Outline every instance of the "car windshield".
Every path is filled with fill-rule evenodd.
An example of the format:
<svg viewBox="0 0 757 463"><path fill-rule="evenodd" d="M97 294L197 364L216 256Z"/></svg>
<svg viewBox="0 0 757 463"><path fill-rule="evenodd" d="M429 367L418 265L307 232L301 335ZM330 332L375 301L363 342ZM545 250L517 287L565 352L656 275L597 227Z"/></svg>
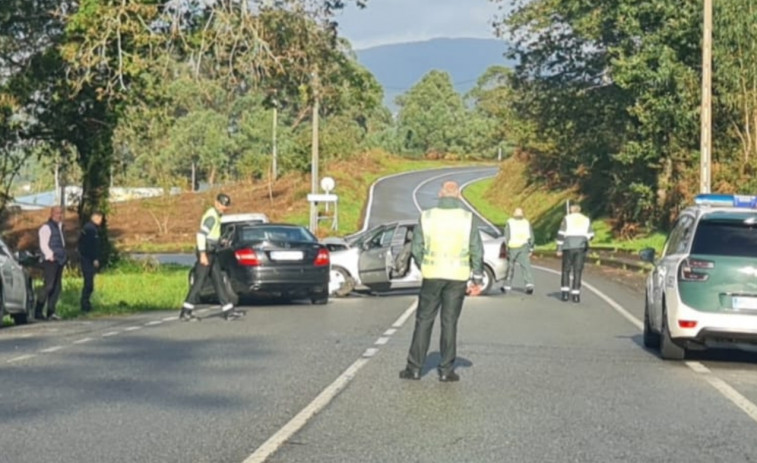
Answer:
<svg viewBox="0 0 757 463"><path fill-rule="evenodd" d="M702 219L697 228L692 245L691 253L699 255L712 255L746 257L757 257L757 217L749 216L745 217Z"/></svg>
<svg viewBox="0 0 757 463"><path fill-rule="evenodd" d="M297 242L315 242L318 240L308 230L302 227L286 226L255 226L253 227L243 227L240 231L240 241L244 242L255 241L274 241Z"/></svg>

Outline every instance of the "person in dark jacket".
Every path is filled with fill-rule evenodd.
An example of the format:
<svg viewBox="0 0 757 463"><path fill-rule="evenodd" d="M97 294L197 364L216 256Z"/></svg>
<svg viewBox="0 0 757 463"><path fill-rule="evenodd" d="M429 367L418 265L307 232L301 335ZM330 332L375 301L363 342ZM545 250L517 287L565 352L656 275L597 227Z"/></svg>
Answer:
<svg viewBox="0 0 757 463"><path fill-rule="evenodd" d="M44 319L53 320L61 320L55 312L57 303L61 290L62 273L67 260L62 222L63 214L61 207L52 207L49 220L40 227L38 232L39 244L43 257L42 267L44 278L44 286L35 308L35 319L40 320ZM42 311L47 304L47 313L46 317Z"/></svg>
<svg viewBox="0 0 757 463"><path fill-rule="evenodd" d="M95 275L100 266L100 260L99 256L100 252L99 227L101 226L103 218L103 213L99 211L94 211L91 215L90 219L82 228L78 242L78 249L80 256L81 270L83 278L83 286L81 296L81 311L88 314L92 309L91 300L91 296L94 290L94 281Z"/></svg>

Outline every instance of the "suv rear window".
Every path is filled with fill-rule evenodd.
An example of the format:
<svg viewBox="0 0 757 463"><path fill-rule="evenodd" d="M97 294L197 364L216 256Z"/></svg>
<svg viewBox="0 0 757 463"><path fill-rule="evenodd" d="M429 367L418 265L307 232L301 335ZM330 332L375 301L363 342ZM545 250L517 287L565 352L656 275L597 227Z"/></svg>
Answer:
<svg viewBox="0 0 757 463"><path fill-rule="evenodd" d="M692 245L691 253L699 255L714 255L744 257L757 257L757 218L753 216L745 216L738 218L716 218L710 219L704 218L699 222Z"/></svg>

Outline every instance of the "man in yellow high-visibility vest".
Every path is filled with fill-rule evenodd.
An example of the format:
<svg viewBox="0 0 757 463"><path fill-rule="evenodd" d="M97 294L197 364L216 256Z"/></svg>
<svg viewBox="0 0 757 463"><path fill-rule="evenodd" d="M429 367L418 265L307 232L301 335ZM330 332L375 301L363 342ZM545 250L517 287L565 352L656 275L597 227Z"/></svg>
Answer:
<svg viewBox="0 0 757 463"><path fill-rule="evenodd" d="M412 249L413 258L420 266L423 278L417 307L415 327L405 369L400 371L400 379L420 380L427 353L435 318L441 307L441 336L440 341L441 359L438 366L439 380L443 382L459 381L459 376L455 371L457 325L466 293L475 296L481 293L483 274L483 246L480 234L473 221L473 214L466 209L460 198L460 189L455 181L446 181L441 188L438 206L424 211L413 234ZM472 274L473 283L469 285Z"/></svg>
<svg viewBox="0 0 757 463"><path fill-rule="evenodd" d="M221 233L221 216L231 205L231 197L221 192L216 198L214 205L205 212L201 220L200 229L197 234L197 262L195 266L194 279L188 294L180 312L179 319L183 321L193 321L198 319L192 313L199 300L200 293L208 277L210 277L217 295L222 306L222 312L224 320L232 320L244 315L240 312L235 310L234 306L226 292L221 272L216 262L216 251L220 243Z"/></svg>
<svg viewBox="0 0 757 463"><path fill-rule="evenodd" d="M534 287L534 283L530 261L530 257L532 253L534 244L534 236L532 227L530 223L524 216L522 208L516 208L512 216L506 223L504 230L505 241L507 248L507 269L504 286L500 289L504 294L512 290L512 282L514 275L516 264L522 267L525 284L526 294L533 295Z"/></svg>
<svg viewBox="0 0 757 463"><path fill-rule="evenodd" d="M589 218L581 213L581 206L572 204L569 209L570 213L565 216L558 231L557 244L557 256L562 258L561 287L562 301L569 301L569 292L573 302L580 303L580 294L582 279L582 272L590 241L595 235Z"/></svg>

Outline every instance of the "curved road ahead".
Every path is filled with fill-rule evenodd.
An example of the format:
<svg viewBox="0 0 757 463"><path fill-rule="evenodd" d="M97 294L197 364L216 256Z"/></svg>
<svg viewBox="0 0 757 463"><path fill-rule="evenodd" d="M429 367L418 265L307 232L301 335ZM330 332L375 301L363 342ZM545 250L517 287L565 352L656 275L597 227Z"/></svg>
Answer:
<svg viewBox="0 0 757 463"><path fill-rule="evenodd" d="M467 299L460 323L458 358L459 383L439 383L433 370L439 358L435 332L425 376L417 383L398 380L412 335L415 295L404 293L379 297L350 297L319 306L304 304L251 306L242 321L227 323L215 318L216 309L205 312L209 318L200 323L177 323L175 310L117 318L38 324L0 331L0 462L287 462L648 462L752 462L757 454L757 357L753 354L721 352L699 354L688 362L667 362L641 347L640 323L642 294L598 276L591 276L581 305L558 301L559 276L545 267L536 271L536 291L533 296L517 293ZM458 175L461 182L492 172L470 170L416 173L380 182L374 191L368 222L414 215L412 190L423 207L433 200L440 174Z"/></svg>

